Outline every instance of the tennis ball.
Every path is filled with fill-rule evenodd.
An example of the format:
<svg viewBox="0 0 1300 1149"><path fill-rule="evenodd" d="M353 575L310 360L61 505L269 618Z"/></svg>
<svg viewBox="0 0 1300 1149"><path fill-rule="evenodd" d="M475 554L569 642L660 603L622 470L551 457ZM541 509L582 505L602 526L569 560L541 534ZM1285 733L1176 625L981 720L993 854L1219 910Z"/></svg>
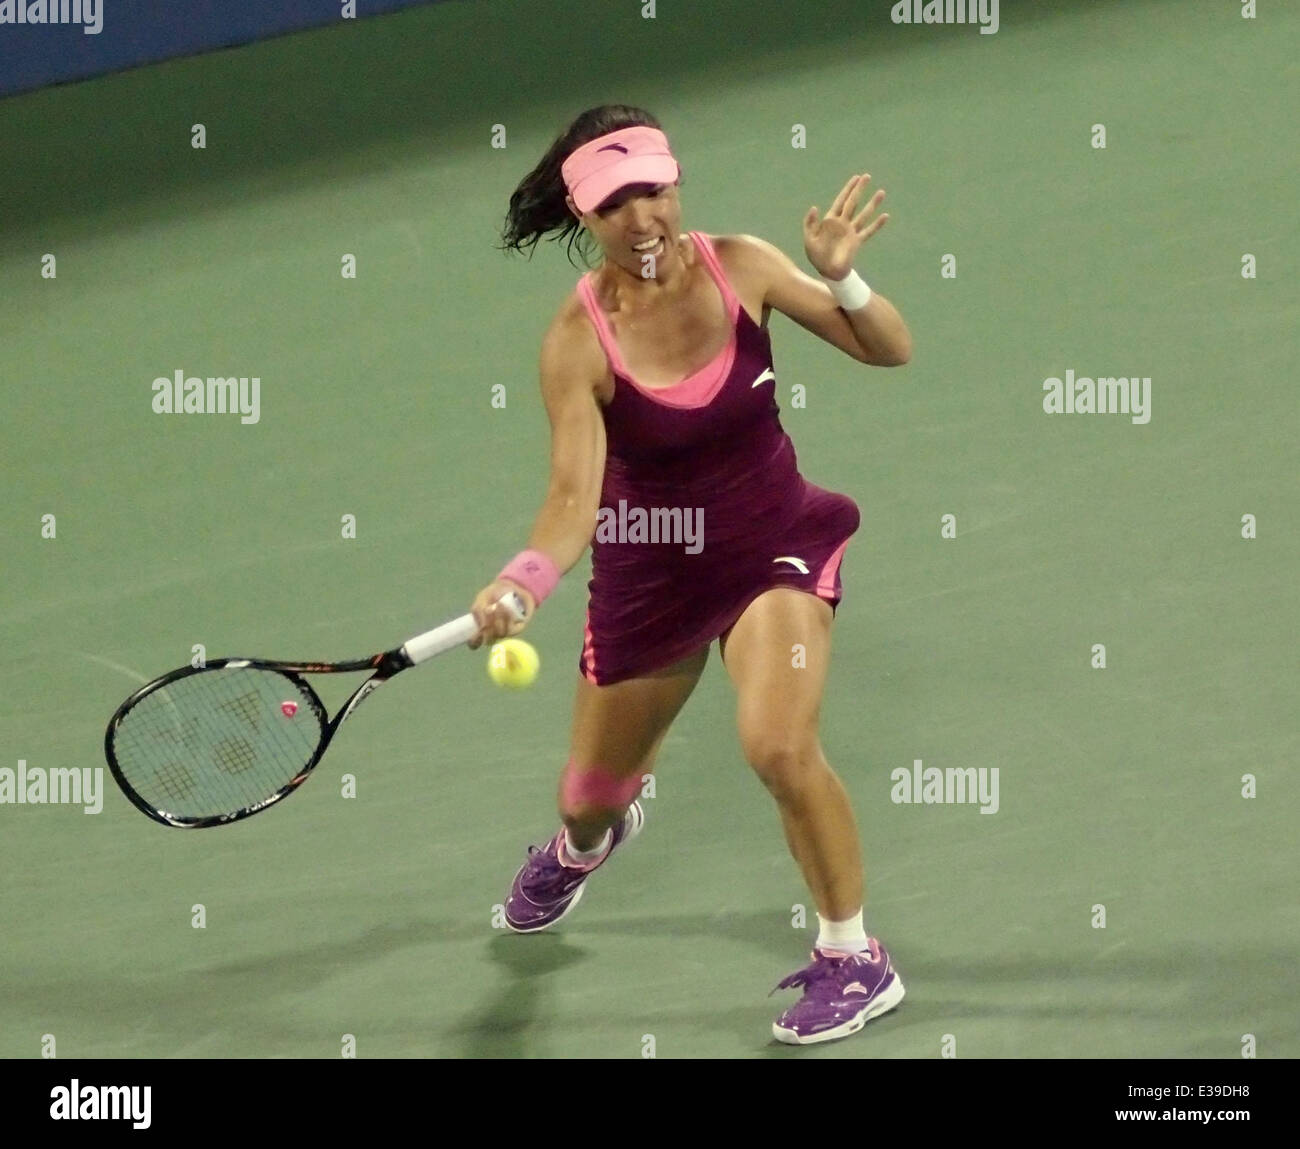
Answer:
<svg viewBox="0 0 1300 1149"><path fill-rule="evenodd" d="M490 650L488 672L493 682L499 686L520 689L531 685L537 677L540 663L539 655L533 646L523 640L512 638L496 643Z"/></svg>

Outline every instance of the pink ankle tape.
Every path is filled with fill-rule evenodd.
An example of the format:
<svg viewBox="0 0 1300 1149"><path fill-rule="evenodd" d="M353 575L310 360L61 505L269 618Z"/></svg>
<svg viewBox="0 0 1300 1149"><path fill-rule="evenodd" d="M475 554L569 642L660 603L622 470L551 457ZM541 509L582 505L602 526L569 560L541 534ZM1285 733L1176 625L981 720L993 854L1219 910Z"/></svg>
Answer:
<svg viewBox="0 0 1300 1149"><path fill-rule="evenodd" d="M528 591L537 606L553 591L559 580L560 573L554 561L544 552L526 549L515 556L498 575L498 579L510 579Z"/></svg>
<svg viewBox="0 0 1300 1149"><path fill-rule="evenodd" d="M642 780L640 775L621 776L601 766L597 766L584 770L577 770L571 758L562 774L561 801L565 811L586 805L617 809L625 809L641 790Z"/></svg>

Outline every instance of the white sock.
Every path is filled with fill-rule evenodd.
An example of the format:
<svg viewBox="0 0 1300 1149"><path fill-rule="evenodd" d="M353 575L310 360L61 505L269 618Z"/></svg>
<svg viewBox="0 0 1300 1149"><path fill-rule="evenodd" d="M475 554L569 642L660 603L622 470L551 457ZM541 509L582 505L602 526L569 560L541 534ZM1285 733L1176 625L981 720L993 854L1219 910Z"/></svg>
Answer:
<svg viewBox="0 0 1300 1149"><path fill-rule="evenodd" d="M608 851L612 843L612 829L606 831L598 844L590 850L580 851L573 846L567 827L564 832L560 854L561 864L572 864L570 868L585 868L601 860Z"/></svg>
<svg viewBox="0 0 1300 1149"><path fill-rule="evenodd" d="M819 934L816 944L817 948L832 950L843 953L858 953L868 949L868 941L863 920L863 912L861 908L853 918L838 922L832 921L818 914L819 924Z"/></svg>

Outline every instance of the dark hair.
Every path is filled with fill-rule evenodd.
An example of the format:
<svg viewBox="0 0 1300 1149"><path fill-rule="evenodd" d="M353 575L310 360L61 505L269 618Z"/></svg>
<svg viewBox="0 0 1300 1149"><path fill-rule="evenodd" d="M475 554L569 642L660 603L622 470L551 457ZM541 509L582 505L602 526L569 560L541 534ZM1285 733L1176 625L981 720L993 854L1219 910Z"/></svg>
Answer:
<svg viewBox="0 0 1300 1149"><path fill-rule="evenodd" d="M620 104L609 104L591 108L583 112L557 137L539 163L520 183L512 195L502 232L500 250L526 252L530 259L537 242L552 232L559 232L551 238L558 243L568 238L567 256L573 264L572 249L576 240L583 262L590 268L590 238L565 202L567 191L560 167L570 153L591 140L626 127L643 126L663 130L656 118L642 109Z"/></svg>

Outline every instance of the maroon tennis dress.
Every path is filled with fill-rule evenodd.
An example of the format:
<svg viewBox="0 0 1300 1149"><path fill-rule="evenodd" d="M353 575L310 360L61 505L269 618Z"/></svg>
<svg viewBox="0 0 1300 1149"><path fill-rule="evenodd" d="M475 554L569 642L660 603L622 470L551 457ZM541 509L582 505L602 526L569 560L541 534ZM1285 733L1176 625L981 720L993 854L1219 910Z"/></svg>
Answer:
<svg viewBox="0 0 1300 1149"><path fill-rule="evenodd" d="M594 684L607 685L663 668L714 640L730 628L753 599L771 587L792 587L812 593L836 606L841 598L840 566L843 553L860 520L858 506L848 497L819 488L799 475L793 443L781 427L769 333L750 317L729 285L707 234L687 233L722 294L735 330L716 360L670 388L644 388L630 376L590 284L591 271L580 279L577 290L595 327L614 374L614 397L603 409L608 452L597 531L592 543L592 577L580 671Z"/></svg>

